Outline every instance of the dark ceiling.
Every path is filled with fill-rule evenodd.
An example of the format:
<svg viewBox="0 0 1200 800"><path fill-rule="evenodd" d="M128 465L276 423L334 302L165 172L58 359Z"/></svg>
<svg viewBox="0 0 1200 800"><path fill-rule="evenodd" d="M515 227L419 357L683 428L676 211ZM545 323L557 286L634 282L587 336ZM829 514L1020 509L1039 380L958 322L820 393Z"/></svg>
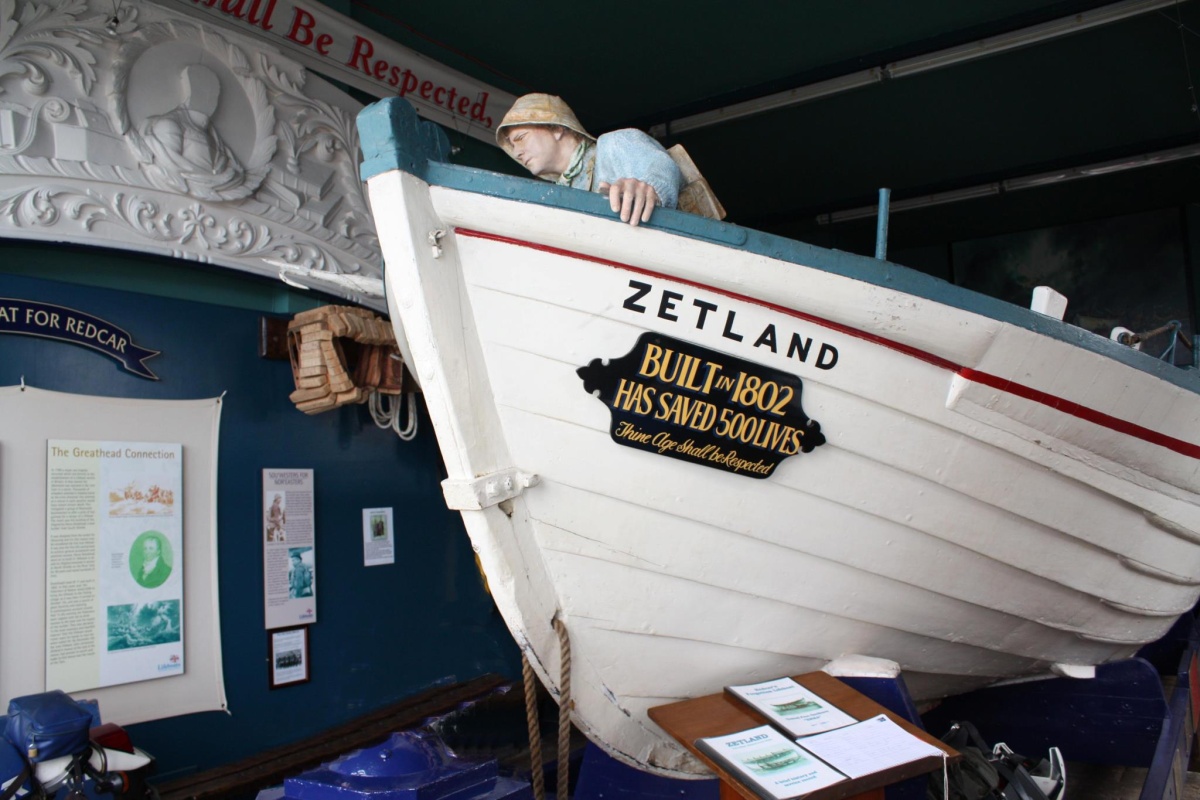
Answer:
<svg viewBox="0 0 1200 800"><path fill-rule="evenodd" d="M646 1L638 5L535 0L513 3L402 2L383 0L345 0L329 4L401 43L514 94L543 90L564 96L593 134L631 125L646 129L667 124L666 143L683 142L725 205L731 221L820 244L865 252L873 251L874 218L822 224L818 216L875 204L878 187L890 187L893 202L1069 168L1122 160L1199 143L1200 129L1194 84L1200 69L1200 1L1159 4L1016 0L805 0L731 3ZM892 214L892 249L930 247L979 236L1200 202L1200 158L1191 157L1156 166ZM669 132L693 115L960 46L1114 9L1137 11L1127 18L921 73L894 77L789 107L680 133ZM464 162L518 172L495 151L467 146Z"/></svg>

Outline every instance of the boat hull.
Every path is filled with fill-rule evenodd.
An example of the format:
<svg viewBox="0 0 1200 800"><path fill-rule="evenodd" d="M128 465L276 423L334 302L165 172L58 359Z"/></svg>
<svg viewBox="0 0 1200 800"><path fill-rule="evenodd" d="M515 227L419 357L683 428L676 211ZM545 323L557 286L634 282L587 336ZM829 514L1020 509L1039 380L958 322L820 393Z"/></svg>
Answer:
<svg viewBox="0 0 1200 800"><path fill-rule="evenodd" d="M893 288L885 276L852 276L839 266L776 258L719 241L628 225L594 215L431 183L394 169L370 179L369 190L387 260L386 278L392 318L403 331L448 470L446 501L461 512L500 611L542 680L556 695L562 683L557 618L570 634L572 718L591 739L627 763L679 778L704 774L704 768L646 718L648 707L744 683L813 670L850 653L898 662L914 695L931 699L1010 678L1080 670L1131 655L1195 605L1200 586L1197 448L1176 433L1196 429L1200 408L1194 389L1116 360L1104 348L972 310L967 302ZM711 400L718 417L735 392L717 376L704 392L703 371L656 381L645 342L683 342L732 375L792 376L802 411L821 428L809 452L776 443L774 459L739 459L755 438L716 437L698 406L675 411L663 394ZM624 358L625 395L619 400L589 391L587 370L613 369ZM764 427L775 404L762 392L757 413ZM634 386L657 389L641 415Z"/></svg>

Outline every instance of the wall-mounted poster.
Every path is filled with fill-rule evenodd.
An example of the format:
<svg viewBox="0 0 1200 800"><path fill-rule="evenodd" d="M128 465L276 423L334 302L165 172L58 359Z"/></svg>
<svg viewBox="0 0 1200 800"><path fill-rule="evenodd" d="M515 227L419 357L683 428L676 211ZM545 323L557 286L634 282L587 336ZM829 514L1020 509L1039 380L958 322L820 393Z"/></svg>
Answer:
<svg viewBox="0 0 1200 800"><path fill-rule="evenodd" d="M315 535L313 469L263 469L263 511L261 529L264 557L265 617L268 630L316 622Z"/></svg>
<svg viewBox="0 0 1200 800"><path fill-rule="evenodd" d="M394 550L393 507L381 508L363 509L364 566L386 565L395 563Z"/></svg>
<svg viewBox="0 0 1200 800"><path fill-rule="evenodd" d="M71 692L183 674L184 661L182 444L172 443L49 440L47 454L46 686Z"/></svg>

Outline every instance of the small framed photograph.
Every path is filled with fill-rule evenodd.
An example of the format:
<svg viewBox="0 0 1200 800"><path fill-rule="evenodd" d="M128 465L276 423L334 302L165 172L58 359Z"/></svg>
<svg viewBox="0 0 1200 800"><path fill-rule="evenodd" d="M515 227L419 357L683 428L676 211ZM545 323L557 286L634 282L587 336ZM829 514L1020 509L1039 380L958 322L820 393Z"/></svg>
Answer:
<svg viewBox="0 0 1200 800"><path fill-rule="evenodd" d="M363 509L362 514L364 554L364 566L387 565L395 564L393 518L393 507Z"/></svg>
<svg viewBox="0 0 1200 800"><path fill-rule="evenodd" d="M308 682L310 678L308 639L308 630L306 626L291 627L269 631L269 672L270 688L274 689Z"/></svg>

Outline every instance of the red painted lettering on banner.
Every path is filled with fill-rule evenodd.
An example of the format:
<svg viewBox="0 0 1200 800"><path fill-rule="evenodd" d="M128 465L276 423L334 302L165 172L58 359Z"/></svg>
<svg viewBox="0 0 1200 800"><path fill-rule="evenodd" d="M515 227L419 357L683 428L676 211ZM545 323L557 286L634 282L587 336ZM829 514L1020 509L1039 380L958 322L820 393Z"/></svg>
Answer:
<svg viewBox="0 0 1200 800"><path fill-rule="evenodd" d="M369 60L374 52L374 46L370 41L359 35L356 34L352 53L349 60L345 64L352 69L359 69L369 76L372 75ZM361 65L357 62L361 61Z"/></svg>
<svg viewBox="0 0 1200 800"><path fill-rule="evenodd" d="M312 14L297 7L294 13L292 25L287 35L288 38L297 43L306 46L312 43L314 39L313 29L316 21Z"/></svg>
<svg viewBox="0 0 1200 800"><path fill-rule="evenodd" d="M425 102L480 123L490 129L494 124L493 117L487 114L489 92L479 92L475 98L460 93L456 88L429 79L423 80L409 68L394 64L385 59L376 57L377 45L367 36L355 34L344 66L373 80L395 88L400 98L415 93ZM331 23L317 12L311 12L289 2L292 9L292 18L285 38L302 47L314 50L321 56L338 60L346 51L345 42L341 37L345 32L334 19L333 34L320 30ZM264 31L273 30L272 17L278 0L192 0L195 4L207 7L223 15L241 20Z"/></svg>
<svg viewBox="0 0 1200 800"><path fill-rule="evenodd" d="M489 94L488 92L481 92L479 96L479 100L472 104L470 110L470 115L472 119L482 122L488 127L491 128L493 124L493 120L491 116L485 116L485 112Z"/></svg>
<svg viewBox="0 0 1200 800"><path fill-rule="evenodd" d="M416 77L410 70L406 69L403 73L403 80L400 85L398 95L399 97L403 97L417 87L418 81Z"/></svg>
<svg viewBox="0 0 1200 800"><path fill-rule="evenodd" d="M219 10L224 14L244 20L253 26L260 27L267 32L272 29L270 18L274 11L276 0L268 0L265 10L261 9L263 0L220 0ZM218 0L193 0L211 8L217 5ZM249 8L247 11L247 2L249 2Z"/></svg>
<svg viewBox="0 0 1200 800"><path fill-rule="evenodd" d="M253 24L260 24L260 27L265 31L269 31L273 29L271 22L271 18L274 12L276 4L276 0L269 0L266 10L262 18L260 23L254 19L255 10L257 9L259 0L255 0L254 4L251 9L250 16L247 20Z"/></svg>

